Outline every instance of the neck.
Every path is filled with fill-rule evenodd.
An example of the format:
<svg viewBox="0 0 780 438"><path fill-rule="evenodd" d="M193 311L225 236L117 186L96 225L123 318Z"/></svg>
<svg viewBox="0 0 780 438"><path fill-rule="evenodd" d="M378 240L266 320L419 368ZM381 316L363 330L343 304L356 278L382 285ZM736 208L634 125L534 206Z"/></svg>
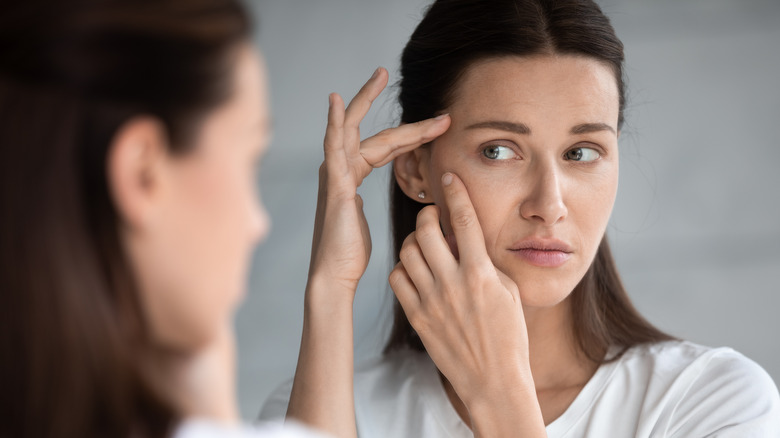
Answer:
<svg viewBox="0 0 780 438"><path fill-rule="evenodd" d="M235 401L235 384L230 356L225 355L217 348L209 348L194 353L157 349L148 355L144 369L147 380L159 395L169 402L182 418L193 417L208 418L226 424L234 424L238 419Z"/></svg>
<svg viewBox="0 0 780 438"><path fill-rule="evenodd" d="M571 301L569 297L557 305L549 308L523 308L526 321L529 345L530 366L537 391L585 385L599 365L587 359L578 346L573 333L571 310Z"/></svg>

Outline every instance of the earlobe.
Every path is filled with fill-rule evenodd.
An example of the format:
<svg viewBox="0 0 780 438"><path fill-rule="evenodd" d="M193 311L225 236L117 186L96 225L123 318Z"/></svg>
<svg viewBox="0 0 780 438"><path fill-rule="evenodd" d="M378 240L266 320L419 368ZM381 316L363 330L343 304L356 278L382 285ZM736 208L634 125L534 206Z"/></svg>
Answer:
<svg viewBox="0 0 780 438"><path fill-rule="evenodd" d="M163 178L165 160L167 156L167 139L162 123L153 117L139 117L127 121L118 129L108 150L106 166L107 180L112 201L123 224L135 228L145 226L154 212L158 195Z"/></svg>
<svg viewBox="0 0 780 438"><path fill-rule="evenodd" d="M394 161L393 169L396 180L404 193L413 200L422 203L432 203L433 201L430 195L430 187L428 181L428 165L430 152L428 148L422 147L398 156Z"/></svg>

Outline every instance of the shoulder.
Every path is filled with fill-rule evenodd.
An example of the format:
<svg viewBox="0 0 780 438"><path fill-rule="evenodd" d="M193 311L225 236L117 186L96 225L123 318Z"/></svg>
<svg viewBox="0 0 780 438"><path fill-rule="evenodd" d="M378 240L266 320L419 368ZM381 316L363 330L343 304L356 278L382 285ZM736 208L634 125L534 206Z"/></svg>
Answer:
<svg viewBox="0 0 780 438"><path fill-rule="evenodd" d="M716 432L725 436L747 436L760 430L758 436L767 436L763 432L780 434L780 398L776 385L766 371L756 363L743 355L729 348L711 348L688 342L672 341L631 348L619 361L620 372L648 382L642 388L644 402L654 406L659 419L670 436L708 436ZM734 430L734 435L723 431Z"/></svg>
<svg viewBox="0 0 780 438"><path fill-rule="evenodd" d="M734 383L749 385L751 389L767 393L768 397L777 394L777 388L768 373L759 365L739 352L727 347L712 348L685 341L668 341L659 343L639 346L629 349L620 360L621 367L638 372L651 373L657 379L685 382L691 386L702 385L727 388Z"/></svg>
<svg viewBox="0 0 780 438"><path fill-rule="evenodd" d="M325 438L325 436L300 425L294 424L263 424L255 426L246 425L226 426L212 421L201 419L187 419L180 424L173 435L173 438Z"/></svg>

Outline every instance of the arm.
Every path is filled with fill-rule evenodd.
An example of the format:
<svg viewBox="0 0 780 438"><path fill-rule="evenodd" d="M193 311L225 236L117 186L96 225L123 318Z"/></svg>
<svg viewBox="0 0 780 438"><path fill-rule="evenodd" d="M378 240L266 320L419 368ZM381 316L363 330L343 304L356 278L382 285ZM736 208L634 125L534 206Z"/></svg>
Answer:
<svg viewBox="0 0 780 438"><path fill-rule="evenodd" d="M387 84L388 77L385 69L378 69L374 75L361 89L345 110L340 95L331 94L327 128L324 144L324 161L320 169L319 192L308 281L305 297L304 322L299 358L286 418L296 419L335 436L356 437L353 382L353 333L352 306L359 279L366 269L371 250L370 236L357 188L373 169L387 164L400 154L413 149L442 134L449 126L449 118L432 119L387 130L360 142L359 124L368 111L373 101Z"/></svg>
<svg viewBox="0 0 780 438"><path fill-rule="evenodd" d="M457 176L449 173L443 176L444 193L460 258L454 257L441 230L439 208L434 206L425 207L419 214L416 231L406 239L400 253L400 261L390 276L390 283L410 322L422 340L428 353L467 407L475 437L545 437L546 433L530 369L526 326L517 286L493 265L487 253L483 236L476 214L463 184Z"/></svg>

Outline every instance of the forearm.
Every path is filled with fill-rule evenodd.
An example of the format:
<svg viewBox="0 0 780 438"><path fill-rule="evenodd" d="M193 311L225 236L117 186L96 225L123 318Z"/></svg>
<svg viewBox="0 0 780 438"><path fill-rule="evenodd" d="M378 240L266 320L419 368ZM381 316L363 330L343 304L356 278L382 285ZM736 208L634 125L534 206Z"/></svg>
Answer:
<svg viewBox="0 0 780 438"><path fill-rule="evenodd" d="M291 418L338 437L356 437L356 431L353 384L353 318L351 297L355 293L342 293L332 290L335 286L319 280L311 280L306 290L303 330L299 357L286 418Z"/></svg>

